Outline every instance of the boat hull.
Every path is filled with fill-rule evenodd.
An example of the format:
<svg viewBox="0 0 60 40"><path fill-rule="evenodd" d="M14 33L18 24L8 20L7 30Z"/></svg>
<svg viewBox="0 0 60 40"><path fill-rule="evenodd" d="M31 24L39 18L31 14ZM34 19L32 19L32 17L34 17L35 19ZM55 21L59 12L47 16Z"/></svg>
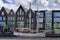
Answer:
<svg viewBox="0 0 60 40"><path fill-rule="evenodd" d="M45 37L45 33L33 33L35 34L27 33L20 33L14 32L14 35L18 37Z"/></svg>

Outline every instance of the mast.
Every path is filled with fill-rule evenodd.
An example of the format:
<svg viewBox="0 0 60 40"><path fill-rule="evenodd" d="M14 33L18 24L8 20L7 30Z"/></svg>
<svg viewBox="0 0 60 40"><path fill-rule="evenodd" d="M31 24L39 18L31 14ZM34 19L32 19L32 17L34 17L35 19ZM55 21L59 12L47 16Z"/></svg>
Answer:
<svg viewBox="0 0 60 40"><path fill-rule="evenodd" d="M31 10L31 3L30 1L29 7Z"/></svg>
<svg viewBox="0 0 60 40"><path fill-rule="evenodd" d="M39 12L39 8L38 4L39 6L39 1L40 1L40 6L41 4L41 0L38 0L37 1L37 13ZM39 31L39 27L37 25L37 34Z"/></svg>
<svg viewBox="0 0 60 40"><path fill-rule="evenodd" d="M37 4L37 14L38 12L38 2ZM37 32L38 34L38 30L39 30L37 25Z"/></svg>
<svg viewBox="0 0 60 40"><path fill-rule="evenodd" d="M30 12L29 17L29 23L30 33L32 29L31 28L31 0L30 0L29 5Z"/></svg>
<svg viewBox="0 0 60 40"><path fill-rule="evenodd" d="M38 2L37 4L37 12L38 10Z"/></svg>

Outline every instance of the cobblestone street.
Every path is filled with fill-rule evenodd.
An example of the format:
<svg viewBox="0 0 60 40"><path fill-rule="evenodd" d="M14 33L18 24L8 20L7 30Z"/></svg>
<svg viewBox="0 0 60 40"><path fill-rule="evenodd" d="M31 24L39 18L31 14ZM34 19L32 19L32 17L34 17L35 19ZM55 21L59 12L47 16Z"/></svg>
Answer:
<svg viewBox="0 0 60 40"><path fill-rule="evenodd" d="M10 38L6 37L8 38L0 38L0 40L60 40L60 37L52 37L48 38L50 37L42 38Z"/></svg>

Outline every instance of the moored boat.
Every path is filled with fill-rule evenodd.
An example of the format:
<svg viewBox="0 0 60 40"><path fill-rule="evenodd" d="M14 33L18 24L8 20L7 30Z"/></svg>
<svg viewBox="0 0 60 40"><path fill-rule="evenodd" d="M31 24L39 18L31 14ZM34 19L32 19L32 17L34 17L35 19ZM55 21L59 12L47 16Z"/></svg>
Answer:
<svg viewBox="0 0 60 40"><path fill-rule="evenodd" d="M18 37L45 37L45 33L44 32L40 33L22 33L14 32L14 35Z"/></svg>

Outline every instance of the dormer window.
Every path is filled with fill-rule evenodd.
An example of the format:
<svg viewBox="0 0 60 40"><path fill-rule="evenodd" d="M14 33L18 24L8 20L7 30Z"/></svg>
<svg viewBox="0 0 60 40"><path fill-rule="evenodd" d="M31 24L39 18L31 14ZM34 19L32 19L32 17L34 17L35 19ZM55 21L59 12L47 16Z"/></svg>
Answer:
<svg viewBox="0 0 60 40"><path fill-rule="evenodd" d="M4 14L4 12L2 12L2 17Z"/></svg>
<svg viewBox="0 0 60 40"><path fill-rule="evenodd" d="M24 13L20 8L20 14L18 15L24 15Z"/></svg>
<svg viewBox="0 0 60 40"><path fill-rule="evenodd" d="M21 9L19 10L17 15L22 16L20 15L24 15L24 11Z"/></svg>
<svg viewBox="0 0 60 40"><path fill-rule="evenodd" d="M30 19L31 17L31 12L29 15Z"/></svg>
<svg viewBox="0 0 60 40"><path fill-rule="evenodd" d="M17 15L19 15L19 10L18 13Z"/></svg>
<svg viewBox="0 0 60 40"><path fill-rule="evenodd" d="M31 10L29 13L29 18L31 18Z"/></svg>
<svg viewBox="0 0 60 40"><path fill-rule="evenodd" d="M13 14L13 12L10 13Z"/></svg>
<svg viewBox="0 0 60 40"><path fill-rule="evenodd" d="M21 15L25 15L24 14L23 10Z"/></svg>
<svg viewBox="0 0 60 40"><path fill-rule="evenodd" d="M22 10L20 8L20 15L22 15Z"/></svg>

